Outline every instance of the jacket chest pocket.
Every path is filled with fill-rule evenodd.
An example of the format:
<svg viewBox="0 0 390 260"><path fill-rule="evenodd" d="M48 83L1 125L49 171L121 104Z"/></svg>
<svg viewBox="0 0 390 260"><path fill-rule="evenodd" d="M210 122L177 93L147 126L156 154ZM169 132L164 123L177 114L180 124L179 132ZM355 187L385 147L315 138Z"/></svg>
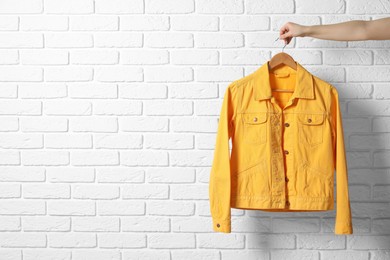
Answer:
<svg viewBox="0 0 390 260"><path fill-rule="evenodd" d="M252 144L262 144L266 142L267 140L267 120L268 114L265 112L261 113L242 113L243 129L244 136L243 138L245 143Z"/></svg>
<svg viewBox="0 0 390 260"><path fill-rule="evenodd" d="M298 131L299 141L308 145L313 146L311 147L321 144L323 141L324 115L322 114L299 114L297 115L298 121Z"/></svg>

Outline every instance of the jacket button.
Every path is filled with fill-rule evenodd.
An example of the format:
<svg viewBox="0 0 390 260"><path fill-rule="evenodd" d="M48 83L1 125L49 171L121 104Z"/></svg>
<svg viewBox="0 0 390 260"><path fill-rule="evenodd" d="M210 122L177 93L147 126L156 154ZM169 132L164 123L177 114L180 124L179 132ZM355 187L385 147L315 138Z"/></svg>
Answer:
<svg viewBox="0 0 390 260"><path fill-rule="evenodd" d="M290 204L290 202L288 201L286 201L286 206L289 206Z"/></svg>
<svg viewBox="0 0 390 260"><path fill-rule="evenodd" d="M310 119L309 117L308 122L311 123L312 121L311 117Z"/></svg>
<svg viewBox="0 0 390 260"><path fill-rule="evenodd" d="M285 177L285 181L288 182L289 181L288 177Z"/></svg>
<svg viewBox="0 0 390 260"><path fill-rule="evenodd" d="M220 224L217 224L218 229L220 226Z"/></svg>
<svg viewBox="0 0 390 260"><path fill-rule="evenodd" d="M284 152L286 155L290 153L288 152L290 151L286 150Z"/></svg>
<svg viewBox="0 0 390 260"><path fill-rule="evenodd" d="M257 122L257 117L254 117L253 120L255 122Z"/></svg>
<svg viewBox="0 0 390 260"><path fill-rule="evenodd" d="M285 127L289 127L289 123L285 123Z"/></svg>

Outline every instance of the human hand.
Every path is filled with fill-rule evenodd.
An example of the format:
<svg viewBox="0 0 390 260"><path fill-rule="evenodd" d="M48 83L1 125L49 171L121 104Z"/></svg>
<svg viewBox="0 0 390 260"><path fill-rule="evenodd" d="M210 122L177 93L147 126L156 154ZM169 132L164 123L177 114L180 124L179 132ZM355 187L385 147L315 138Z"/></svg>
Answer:
<svg viewBox="0 0 390 260"><path fill-rule="evenodd" d="M305 33L306 26L303 26L292 22L288 22L282 26L280 30L280 34L279 38L282 40L284 40L285 44L289 44L293 37L302 37L306 34Z"/></svg>

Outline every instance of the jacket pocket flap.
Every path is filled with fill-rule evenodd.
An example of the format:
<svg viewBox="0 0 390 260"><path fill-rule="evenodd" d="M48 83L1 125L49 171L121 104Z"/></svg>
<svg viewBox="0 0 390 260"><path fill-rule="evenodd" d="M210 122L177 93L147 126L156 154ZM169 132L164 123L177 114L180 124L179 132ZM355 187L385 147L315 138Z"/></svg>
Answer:
<svg viewBox="0 0 390 260"><path fill-rule="evenodd" d="M259 124L263 123L267 121L267 113L263 112L265 113L243 113L242 117L244 122L248 124Z"/></svg>
<svg viewBox="0 0 390 260"><path fill-rule="evenodd" d="M324 114L298 114L298 119L300 122L301 123L307 125L318 125L323 123L324 119Z"/></svg>

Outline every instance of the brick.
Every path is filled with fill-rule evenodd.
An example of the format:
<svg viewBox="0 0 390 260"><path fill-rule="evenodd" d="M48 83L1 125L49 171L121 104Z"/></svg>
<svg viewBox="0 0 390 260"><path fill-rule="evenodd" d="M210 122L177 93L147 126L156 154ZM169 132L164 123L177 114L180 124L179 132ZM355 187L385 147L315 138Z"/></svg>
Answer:
<svg viewBox="0 0 390 260"><path fill-rule="evenodd" d="M144 8L144 4L142 0L132 0L131 3L129 1L125 0L95 0L95 12L97 13L108 14L124 14L143 13Z"/></svg>
<svg viewBox="0 0 390 260"><path fill-rule="evenodd" d="M169 189L168 185L164 185L162 184L158 185L142 184L143 185L136 184L132 185L128 184L121 189L122 198L125 199L168 199L169 195Z"/></svg>
<svg viewBox="0 0 390 260"><path fill-rule="evenodd" d="M248 14L269 14L288 13L293 13L294 11L294 1L292 0L284 0L275 2L265 1L248 0L244 3L246 3L245 8Z"/></svg>
<svg viewBox="0 0 390 260"><path fill-rule="evenodd" d="M208 16L191 15L187 15L185 16L174 16L170 18L170 22L172 30L177 31L218 31L219 20L218 17Z"/></svg>
<svg viewBox="0 0 390 260"><path fill-rule="evenodd" d="M386 67L374 66L366 67L368 66L364 66L354 67L352 66L348 68L347 80L350 82L374 82L389 81L390 79L390 68Z"/></svg>
<svg viewBox="0 0 390 260"><path fill-rule="evenodd" d="M146 32L145 34L144 32L144 37L145 47L156 48L183 48L187 47L188 48L193 47L194 43L194 38L192 33L182 32Z"/></svg>
<svg viewBox="0 0 390 260"><path fill-rule="evenodd" d="M25 83L18 84L18 89L20 98L43 99L58 98L62 98L67 96L67 89L66 84L62 83L40 83L42 82L36 83L27 82ZM51 121L47 118L43 118L40 122ZM31 118L27 119L25 120L22 119L22 121L27 121L32 120ZM55 117L52 121L55 122ZM36 123L37 121L40 119L36 119Z"/></svg>
<svg viewBox="0 0 390 260"><path fill-rule="evenodd" d="M314 234L315 235L309 234L301 234L297 236L297 248L300 249L314 249L312 248L319 249L344 249L346 248L346 244L345 237L343 236L338 236L334 234L325 235L321 234L320 235Z"/></svg>
<svg viewBox="0 0 390 260"><path fill-rule="evenodd" d="M314 13L316 14L320 13L331 14L340 14L345 13L346 7L346 5L344 1L340 0L333 0L325 4L323 1L318 0L310 1L310 3L306 2L302 0L297 0L296 5L296 12L299 13L303 13L310 14Z"/></svg>
<svg viewBox="0 0 390 260"><path fill-rule="evenodd" d="M149 201L147 204L147 211L149 215L170 216L189 216L194 214L195 210L194 203L190 202L172 201Z"/></svg>
<svg viewBox="0 0 390 260"><path fill-rule="evenodd" d="M169 218L163 217L153 217L144 216L140 217L125 217L121 218L121 223L122 231L129 232L166 232L170 231L170 222Z"/></svg>
<svg viewBox="0 0 390 260"><path fill-rule="evenodd" d="M207 14L241 14L244 12L244 8L243 1L239 0L229 0L221 2L222 1L216 1L198 0L196 3L196 8L198 13Z"/></svg>
<svg viewBox="0 0 390 260"><path fill-rule="evenodd" d="M75 182L80 183L89 182L93 182L95 177L93 168L81 167L83 168L72 167L66 166L68 167L60 167L50 168L46 169L47 180L50 182L57 183L73 183Z"/></svg>
<svg viewBox="0 0 390 260"><path fill-rule="evenodd" d="M373 63L373 56L372 51L366 51L346 50L328 50L324 52L324 64L333 65L369 65Z"/></svg>
<svg viewBox="0 0 390 260"><path fill-rule="evenodd" d="M90 231L93 232L119 232L120 226L119 218L117 217L95 217L97 216L90 217L86 217L82 216L84 217L73 217L72 220L72 227L74 231L82 231L86 232Z"/></svg>
<svg viewBox="0 0 390 260"><path fill-rule="evenodd" d="M70 29L74 31L115 31L119 30L119 21L118 17L112 16L96 15L98 16L72 16L70 19Z"/></svg>
<svg viewBox="0 0 390 260"><path fill-rule="evenodd" d="M244 248L244 235L235 234L233 235L228 236L221 234L211 233L213 234L199 234L197 235L198 243L198 247L201 248L226 249L240 249Z"/></svg>
<svg viewBox="0 0 390 260"><path fill-rule="evenodd" d="M54 16L56 15L48 16L37 16L33 15L35 16L21 16L20 19L20 29L23 31L65 31L69 29L68 25L68 21L69 21L68 17L62 16Z"/></svg>
<svg viewBox="0 0 390 260"><path fill-rule="evenodd" d="M32 167L15 167L3 166L5 167L0 167L0 181L7 182L41 182L45 181L45 170L44 168L36 167L38 168Z"/></svg>
<svg viewBox="0 0 390 260"><path fill-rule="evenodd" d="M148 82L185 82L192 81L193 79L193 69L188 67L149 67L144 69L145 75L145 81Z"/></svg>
<svg viewBox="0 0 390 260"><path fill-rule="evenodd" d="M70 59L72 64L84 65L109 64L117 64L119 61L119 55L117 51L107 50L75 50L70 52Z"/></svg>
<svg viewBox="0 0 390 260"><path fill-rule="evenodd" d="M172 64L181 65L217 65L218 63L219 55L217 51L211 50L174 50L170 52L172 63Z"/></svg>
<svg viewBox="0 0 390 260"><path fill-rule="evenodd" d="M5 165L9 166L10 165L20 165L21 161L20 151L0 151L0 165Z"/></svg>
<svg viewBox="0 0 390 260"><path fill-rule="evenodd" d="M191 135L181 134L171 134L167 135L162 138L161 139L162 135L158 135L152 134L154 135L144 135L144 147L150 149L166 149L171 150L186 149L190 149L194 148L194 144L193 139L195 138Z"/></svg>
<svg viewBox="0 0 390 260"><path fill-rule="evenodd" d="M69 185L59 184L24 184L23 187L23 197L26 198L31 198L52 199L65 199L70 198L70 187Z"/></svg>
<svg viewBox="0 0 390 260"><path fill-rule="evenodd" d="M120 30L123 31L165 31L169 30L170 26L170 21L168 16L150 15L138 16L140 15L134 15L132 16L126 16L120 17Z"/></svg>
<svg viewBox="0 0 390 260"><path fill-rule="evenodd" d="M73 98L92 98L96 99L117 98L117 88L116 84L108 83L75 83L73 84L68 84L68 88L69 96Z"/></svg>
<svg viewBox="0 0 390 260"><path fill-rule="evenodd" d="M119 97L129 99L147 99L162 98L166 98L167 96L167 88L165 84L140 84L122 83L119 84ZM145 89L145 85L148 87L146 88ZM180 84L182 83L177 83Z"/></svg>
<svg viewBox="0 0 390 260"><path fill-rule="evenodd" d="M167 166L168 164L168 153L164 151L157 151L149 150L139 151L133 150L135 151L126 151L120 152L120 162L122 165L131 166Z"/></svg>
<svg viewBox="0 0 390 260"><path fill-rule="evenodd" d="M92 248L97 246L97 241L96 234L84 233L79 232L77 233L62 233L58 232L60 233L52 233L48 234L48 246L51 248Z"/></svg>
<svg viewBox="0 0 390 260"><path fill-rule="evenodd" d="M7 200L1 200L0 203L0 214L3 215L42 215L46 213L45 205L45 201L24 200L14 199L9 199Z"/></svg>
<svg viewBox="0 0 390 260"><path fill-rule="evenodd" d="M193 0L146 0L145 3L145 9L146 13L168 14L178 14L176 13L184 14L193 12L195 8Z"/></svg>
<svg viewBox="0 0 390 260"><path fill-rule="evenodd" d="M200 48L234 48L243 47L244 45L244 38L242 33L217 33L219 34L209 32L205 32L203 33L199 33L195 35L195 47Z"/></svg>
<svg viewBox="0 0 390 260"><path fill-rule="evenodd" d="M387 249L387 251L390 247L390 237L387 235L357 235L349 237L348 242L348 248L353 249L363 249L370 250Z"/></svg>
<svg viewBox="0 0 390 260"><path fill-rule="evenodd" d="M97 182L102 183L143 183L144 181L144 170L136 169L130 170L126 167L108 167L104 168L100 168L96 169L96 178Z"/></svg>
<svg viewBox="0 0 390 260"><path fill-rule="evenodd" d="M0 148L11 149L24 149L39 148L43 148L43 135L41 134L22 134L12 133L8 133L6 134L0 134Z"/></svg>
<svg viewBox="0 0 390 260"><path fill-rule="evenodd" d="M66 67L61 66L58 66L54 67L49 67L45 68L45 80L48 81L64 82L65 81L91 81L93 77L93 69L89 67L78 66Z"/></svg>
<svg viewBox="0 0 390 260"><path fill-rule="evenodd" d="M122 66L118 66L114 67L110 66L99 66L99 67L95 69L95 74L94 76L97 81L102 82L117 82L138 81L142 81L143 79L143 69L138 67L134 68L129 66L124 65Z"/></svg>
<svg viewBox="0 0 390 260"><path fill-rule="evenodd" d="M147 170L146 175L147 181L150 183L191 183L195 182L195 171L192 169L183 169L180 167L175 168L173 167L168 168L170 169L160 168L152 168Z"/></svg>
<svg viewBox="0 0 390 260"><path fill-rule="evenodd" d="M75 132L117 132L118 130L118 125L117 118L105 116L100 116L102 117L91 117L85 118L77 117L71 118L70 123L70 129Z"/></svg>
<svg viewBox="0 0 390 260"><path fill-rule="evenodd" d="M144 234L110 234L106 233L108 234L98 234L98 239L99 247L102 248L142 248L146 247L146 235Z"/></svg>
<svg viewBox="0 0 390 260"><path fill-rule="evenodd" d="M24 14L41 13L43 10L43 4L42 0L2 0L0 3L0 13L5 14Z"/></svg>
<svg viewBox="0 0 390 260"><path fill-rule="evenodd" d="M69 163L69 152L67 151L60 151L52 150L54 151L46 150L33 150L29 151L22 151L22 161L23 165L32 166L53 166L68 165Z"/></svg>
<svg viewBox="0 0 390 260"><path fill-rule="evenodd" d="M18 216L4 216L0 217L0 231L4 232L5 231L20 231L21 229L21 224L20 217ZM3 254L5 252L2 252L2 256Z"/></svg>
<svg viewBox="0 0 390 260"><path fill-rule="evenodd" d="M17 184L0 184L0 198L4 198L2 199L9 198L20 198L21 196L21 185Z"/></svg>
<svg viewBox="0 0 390 260"><path fill-rule="evenodd" d="M227 15L221 17L221 31L255 31L268 30L270 27L270 19L269 17L249 15L243 16Z"/></svg>
<svg viewBox="0 0 390 260"><path fill-rule="evenodd" d="M176 98L180 99L185 98L202 99L213 98L217 98L218 96L218 88L217 84L213 83L192 83L186 84L186 87L183 87L182 84L178 84L174 83L175 84L170 84L169 91L170 89L169 96L171 98Z"/></svg>
<svg viewBox="0 0 390 260"><path fill-rule="evenodd" d="M114 201L110 200L104 201L105 200L100 200L97 202L97 206L98 214L102 216L117 216L140 215L144 215L145 213L145 203L141 201Z"/></svg>
<svg viewBox="0 0 390 260"><path fill-rule="evenodd" d="M170 154L170 165L173 166L211 166L212 151L189 151L173 152L173 150Z"/></svg>
<svg viewBox="0 0 390 260"><path fill-rule="evenodd" d="M136 101L118 100L114 101L106 100L99 100L94 102L94 113L97 115L138 115L142 114L142 105L143 105L141 101Z"/></svg>
<svg viewBox="0 0 390 260"><path fill-rule="evenodd" d="M146 50L139 49L135 50L125 50L121 51L120 56L120 63L123 64L144 65L163 64L168 64L169 62L169 55L168 51L162 50ZM151 88L154 86L150 86Z"/></svg>
<svg viewBox="0 0 390 260"><path fill-rule="evenodd" d="M276 249L281 248L294 249L295 247L295 241L296 239L294 235L278 234L258 235L260 234L251 234L247 235L247 244L248 248L253 249L260 248L264 249L269 248Z"/></svg>
<svg viewBox="0 0 390 260"><path fill-rule="evenodd" d="M20 81L24 82L28 81L39 82L43 80L43 72L42 68L33 67L27 66L20 66L16 67L1 67L0 70L0 81L9 82L16 81L20 82Z"/></svg>
<svg viewBox="0 0 390 260"><path fill-rule="evenodd" d="M97 185L87 184L78 184L73 187L72 193L72 197L78 199L97 199L101 200L108 199L114 199L119 198L119 187L115 185L111 185L101 184Z"/></svg>
<svg viewBox="0 0 390 260"><path fill-rule="evenodd" d="M129 118L121 118L119 122L119 127L121 131L130 132L136 132L140 131L145 132L167 132L168 130L168 119L159 117L131 117Z"/></svg>
<svg viewBox="0 0 390 260"><path fill-rule="evenodd" d="M41 248L46 247L47 240L46 238L46 234L38 232L28 232L18 233L12 232L9 232L5 233L0 233L0 246L3 247L12 247Z"/></svg>
<svg viewBox="0 0 390 260"><path fill-rule="evenodd" d="M48 210L48 214L54 216L90 216L95 215L96 211L96 209L95 202L91 201L75 201L77 200L69 201L64 200L62 201L56 201L52 200L54 201L49 201L47 204Z"/></svg>
<svg viewBox="0 0 390 260"><path fill-rule="evenodd" d="M171 248L169 249L178 248L195 248L195 235L193 234L161 234L155 233L157 234L152 234L148 235L148 247L151 248L158 249Z"/></svg>
<svg viewBox="0 0 390 260"><path fill-rule="evenodd" d="M113 47L118 48L139 47L143 46L143 34L141 33L135 33L113 32L109 33L107 32L96 32L94 35L94 46L96 47L111 48Z"/></svg>
<svg viewBox="0 0 390 260"><path fill-rule="evenodd" d="M85 48L92 47L93 45L93 37L90 33L77 32L57 33L53 32L55 33L45 33L45 47L48 48Z"/></svg>
<svg viewBox="0 0 390 260"><path fill-rule="evenodd" d="M109 134L95 134L94 139L94 147L97 148L102 148L123 149L133 149L142 148L142 135Z"/></svg>
<svg viewBox="0 0 390 260"><path fill-rule="evenodd" d="M273 218L272 221L273 227L272 231L278 233L298 233L319 232L320 230L320 223L319 218Z"/></svg>
<svg viewBox="0 0 390 260"><path fill-rule="evenodd" d="M193 105L192 101L182 101L165 100L161 101L144 101L144 114L147 115L169 115L173 116L184 115L192 115L193 113Z"/></svg>
<svg viewBox="0 0 390 260"><path fill-rule="evenodd" d="M23 230L26 231L38 231L51 232L66 231L70 231L71 227L71 221L70 217L65 217L43 216L27 216L22 218L22 222Z"/></svg>
<svg viewBox="0 0 390 260"><path fill-rule="evenodd" d="M359 2L353 5L348 5L348 8L347 13L350 14L361 14L365 15L374 14L387 14L390 9L390 3L386 1L374 0L369 2L361 1L357 1Z"/></svg>
<svg viewBox="0 0 390 260"><path fill-rule="evenodd" d="M50 14L54 13L55 14L89 14L93 13L94 9L94 4L93 0L74 0L64 1L66 2L59 0L45 0L44 2L45 8L45 12Z"/></svg>
<svg viewBox="0 0 390 260"><path fill-rule="evenodd" d="M64 148L92 148L92 136L87 134L56 134L52 133L45 136L45 147L48 148L57 148L59 149Z"/></svg>
<svg viewBox="0 0 390 260"><path fill-rule="evenodd" d="M82 100L70 100L64 99L62 100L46 100L44 106L44 111L46 115L89 115L91 114L92 106L90 102Z"/></svg>

